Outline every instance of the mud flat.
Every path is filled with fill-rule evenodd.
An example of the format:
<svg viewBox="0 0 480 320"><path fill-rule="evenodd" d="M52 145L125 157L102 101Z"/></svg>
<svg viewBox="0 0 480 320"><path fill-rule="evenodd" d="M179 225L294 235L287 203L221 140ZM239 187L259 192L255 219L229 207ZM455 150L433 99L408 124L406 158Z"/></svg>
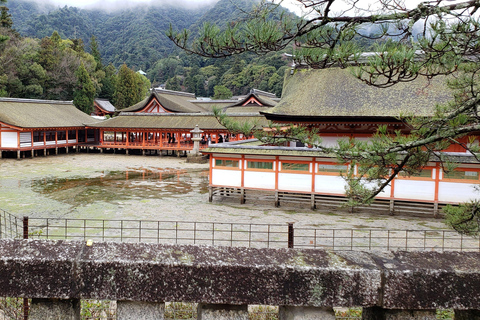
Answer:
<svg viewBox="0 0 480 320"><path fill-rule="evenodd" d="M442 219L380 215L376 213L350 213L339 210L323 211L319 209L313 211L308 208L288 207L276 208L272 205L253 203L241 205L234 201L215 201L209 204L207 191L208 181L208 164L185 163L185 158L150 156L103 154L69 154L20 160L10 159L0 159L0 208L17 216L44 217L152 220L167 220L213 222L258 223L281 223L294 222L296 226L343 229L349 228L398 229L446 229Z"/></svg>

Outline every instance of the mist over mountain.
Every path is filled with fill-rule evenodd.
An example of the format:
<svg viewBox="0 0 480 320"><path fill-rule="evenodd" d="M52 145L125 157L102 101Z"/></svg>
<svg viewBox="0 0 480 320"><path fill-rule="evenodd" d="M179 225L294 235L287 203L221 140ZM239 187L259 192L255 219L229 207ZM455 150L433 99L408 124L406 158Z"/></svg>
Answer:
<svg viewBox="0 0 480 320"><path fill-rule="evenodd" d="M139 6L176 7L180 7L194 9L206 6L210 6L219 1L217 0L121 0L123 1L115 0L27 0L31 3L47 9L49 12L51 9L60 8L66 6L73 6L82 9L101 10L109 12L134 8Z"/></svg>
<svg viewBox="0 0 480 320"><path fill-rule="evenodd" d="M52 5L44 4L27 0L16 0L7 3L14 22L14 28L23 36L38 38L49 36L56 30L64 38L80 38L88 46L91 37L95 36L105 63L112 63L117 66L125 62L130 66L139 69L148 69L155 61L168 55L177 49L165 34L171 23L176 30L188 29L205 14L212 9L213 5L190 9L180 6L166 5L162 6L140 5L127 9L109 12L102 10L89 10L66 6L59 8Z"/></svg>

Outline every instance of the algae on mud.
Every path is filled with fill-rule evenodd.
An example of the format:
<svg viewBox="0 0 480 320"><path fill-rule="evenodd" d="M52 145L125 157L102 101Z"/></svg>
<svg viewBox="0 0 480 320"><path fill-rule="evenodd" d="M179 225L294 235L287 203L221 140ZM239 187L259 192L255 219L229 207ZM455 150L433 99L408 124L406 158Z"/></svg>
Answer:
<svg viewBox="0 0 480 320"><path fill-rule="evenodd" d="M19 160L11 159L0 159L0 208L18 217L26 216L48 218L115 219L146 220L222 222L247 223L281 223L294 222L296 227L311 227L318 226L337 229L359 227L378 229L444 229L445 225L441 219L393 216L380 216L376 214L352 214L332 209L312 211L308 208L275 207L271 204L262 204L250 201L245 204L239 205L238 199L217 199L212 203L208 202L207 190L208 182L208 164L185 163L185 158L149 156L131 156L116 154L86 154L80 153Z"/></svg>

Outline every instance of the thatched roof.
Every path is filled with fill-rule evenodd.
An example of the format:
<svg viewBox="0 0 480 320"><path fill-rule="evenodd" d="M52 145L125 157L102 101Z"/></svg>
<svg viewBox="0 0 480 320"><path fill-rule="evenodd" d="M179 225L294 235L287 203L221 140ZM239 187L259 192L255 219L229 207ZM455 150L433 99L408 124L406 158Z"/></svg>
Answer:
<svg viewBox="0 0 480 320"><path fill-rule="evenodd" d="M400 83L388 88L379 88L367 85L353 76L348 69L331 68L319 70L308 70L304 69L296 70L293 75L287 74L285 80L281 101L272 109L264 113L267 118L271 119L291 116L300 117L397 117L403 113L411 112L419 116L426 116L431 115L436 103L443 103L452 99L451 92L446 88L445 78L435 78L431 80L421 77L411 82Z"/></svg>
<svg viewBox="0 0 480 320"><path fill-rule="evenodd" d="M226 129L219 124L215 117L211 113L191 114L154 114L132 113L122 113L121 115L90 126L88 126L94 128L117 129L153 129L192 130L197 124L201 130L215 129ZM258 114L246 114L244 113L231 115L234 119L240 122L255 122L261 125L266 125L266 119Z"/></svg>
<svg viewBox="0 0 480 320"><path fill-rule="evenodd" d="M193 113L206 111L204 109L194 104L189 101L195 98L195 94L166 90L154 90L149 97L134 105L121 110L121 112L139 112L143 109L154 99L158 101L162 107L168 111L176 113Z"/></svg>
<svg viewBox="0 0 480 320"><path fill-rule="evenodd" d="M57 128L80 127L84 127L84 124L98 122L96 120L76 108L71 101L58 101L36 100L26 99L0 98L0 122L16 127L23 128Z"/></svg>

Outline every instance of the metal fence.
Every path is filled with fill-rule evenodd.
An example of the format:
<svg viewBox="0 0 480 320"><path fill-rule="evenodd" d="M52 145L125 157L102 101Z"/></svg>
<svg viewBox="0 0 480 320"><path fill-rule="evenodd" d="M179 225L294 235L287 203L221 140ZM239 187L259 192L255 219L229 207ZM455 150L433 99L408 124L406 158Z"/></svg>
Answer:
<svg viewBox="0 0 480 320"><path fill-rule="evenodd" d="M38 218L20 218L0 209L0 238L25 238L106 241L209 245L220 246L237 246L263 248L319 248L331 250L360 250L364 251L385 250L469 251L480 251L480 239L461 235L452 230L400 230L295 228L293 223L283 224L249 224L206 222L116 220L86 219ZM116 320L116 309L115 302L109 301L82 300L82 320L95 319ZM0 311L9 319L28 319L28 300L23 298L0 298ZM166 319L196 319L195 305L179 303L167 303L166 308ZM278 319L278 308L265 306L258 306L249 311L249 320L269 320ZM337 311L336 319L361 319L360 310ZM442 319L452 319L451 314L436 316Z"/></svg>
<svg viewBox="0 0 480 320"><path fill-rule="evenodd" d="M17 217L12 214L0 209L0 239L5 238L19 238L23 237L23 226L22 219Z"/></svg>
<svg viewBox="0 0 480 320"><path fill-rule="evenodd" d="M29 238L48 239L86 240L99 241L136 242L172 244L190 244L197 245L230 246L273 248L287 247L288 233L286 224L248 224L205 222L171 221L125 220L68 219L45 218L35 218L27 220Z"/></svg>
<svg viewBox="0 0 480 320"><path fill-rule="evenodd" d="M183 244L264 248L319 248L331 250L389 251L403 250L410 251L417 250L440 251L480 251L480 239L469 236L462 235L453 230L393 230L371 229L339 229L295 228L293 223L285 224L250 224L207 222L125 220L38 218L29 219L23 218L23 232L28 234L29 238L104 241L161 243L168 244Z"/></svg>
<svg viewBox="0 0 480 320"><path fill-rule="evenodd" d="M295 248L319 248L331 250L386 251L437 251L441 252L448 251L480 251L480 239L460 234L453 230L393 230L371 229L323 229L295 228L294 245Z"/></svg>

